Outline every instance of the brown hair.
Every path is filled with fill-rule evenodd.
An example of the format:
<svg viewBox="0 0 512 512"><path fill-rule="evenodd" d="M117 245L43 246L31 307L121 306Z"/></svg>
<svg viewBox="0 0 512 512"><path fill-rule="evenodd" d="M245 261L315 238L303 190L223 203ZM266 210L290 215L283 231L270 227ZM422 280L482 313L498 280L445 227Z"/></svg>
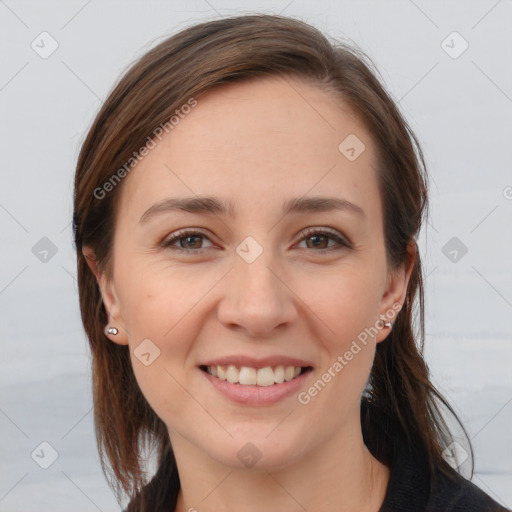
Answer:
<svg viewBox="0 0 512 512"><path fill-rule="evenodd" d="M425 164L417 139L376 77L368 58L358 50L339 41L331 42L315 28L295 19L273 15L245 15L202 23L186 29L158 44L133 65L114 88L99 112L83 144L76 169L74 223L81 314L92 352L93 393L96 434L103 469L119 499L125 495L132 500L128 510L156 510L161 506L174 507L179 489L179 478L166 426L148 405L137 384L131 366L128 347L109 342L103 331L107 318L99 288L82 252L85 245L93 249L100 269L108 273L117 201L122 183L100 199L95 194L148 138L158 126L166 123L180 106L221 84L266 75L278 75L300 78L328 91L353 108L372 134L379 156L378 175L383 207L387 259L392 267L408 262L407 245L414 244L427 209L427 186ZM388 338L377 346L366 398L379 411L398 422L404 445L422 448L432 473L439 471L453 476L454 472L442 458L442 451L453 439L441 415L441 406L457 416L430 382L428 369L422 356L424 335L424 305L421 261L417 253L404 304ZM147 448L157 450L160 468L148 484L143 469L143 452ZM381 460L390 460L390 447L371 431L367 438Z"/></svg>

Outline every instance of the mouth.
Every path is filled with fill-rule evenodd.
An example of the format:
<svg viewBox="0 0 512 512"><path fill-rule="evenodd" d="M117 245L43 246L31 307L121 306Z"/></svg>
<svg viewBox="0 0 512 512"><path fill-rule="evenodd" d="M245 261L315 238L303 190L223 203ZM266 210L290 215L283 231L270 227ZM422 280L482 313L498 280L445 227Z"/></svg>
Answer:
<svg viewBox="0 0 512 512"><path fill-rule="evenodd" d="M225 364L223 365L200 365L199 368L204 372L216 379L240 386L265 387L278 386L297 379L309 372L313 370L312 366L297 366L287 365L267 366L258 368L249 366L240 366L233 364Z"/></svg>

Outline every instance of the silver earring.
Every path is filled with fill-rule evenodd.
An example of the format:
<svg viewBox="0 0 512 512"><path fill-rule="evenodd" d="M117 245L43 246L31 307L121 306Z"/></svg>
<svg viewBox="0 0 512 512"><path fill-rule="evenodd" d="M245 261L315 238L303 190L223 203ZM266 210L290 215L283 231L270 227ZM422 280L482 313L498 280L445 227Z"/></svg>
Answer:
<svg viewBox="0 0 512 512"><path fill-rule="evenodd" d="M106 330L106 334L117 335L119 331L118 330L117 328L113 327L109 327L107 326Z"/></svg>
<svg viewBox="0 0 512 512"><path fill-rule="evenodd" d="M384 323L385 327L390 328L391 328L392 325L391 322L387 321L385 322Z"/></svg>

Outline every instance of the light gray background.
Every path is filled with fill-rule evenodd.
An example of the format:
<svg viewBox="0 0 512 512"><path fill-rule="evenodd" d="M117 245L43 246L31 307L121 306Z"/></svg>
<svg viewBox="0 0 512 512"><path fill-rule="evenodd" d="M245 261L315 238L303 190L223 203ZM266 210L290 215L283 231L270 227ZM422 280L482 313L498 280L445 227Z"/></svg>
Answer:
<svg viewBox="0 0 512 512"><path fill-rule="evenodd" d="M119 511L99 469L92 422L88 351L79 316L71 227L73 174L80 143L108 91L130 62L163 38L195 22L243 12L280 12L306 20L335 37L352 39L375 60L385 82L422 142L432 179L432 217L420 240L427 278L426 356L436 383L451 401L469 429L477 455L474 482L503 504L512 507L512 371L512 178L510 167L512 115L511 0L473 1L260 1L244 2L218 0L125 2L91 0L65 2L0 0L1 73L0 77L1 161L0 217L1 227L0 303L1 310L0 485L0 511ZM58 42L58 49L45 60L30 47L45 30ZM31 250L42 237L48 237L59 251L44 263ZM453 262L442 251L453 236L467 247L467 253ZM42 469L30 456L35 448L39 463L50 462L50 449L37 447L46 440L59 455L49 469ZM451 32L457 31L470 47L455 59L444 50L458 53L465 43Z"/></svg>

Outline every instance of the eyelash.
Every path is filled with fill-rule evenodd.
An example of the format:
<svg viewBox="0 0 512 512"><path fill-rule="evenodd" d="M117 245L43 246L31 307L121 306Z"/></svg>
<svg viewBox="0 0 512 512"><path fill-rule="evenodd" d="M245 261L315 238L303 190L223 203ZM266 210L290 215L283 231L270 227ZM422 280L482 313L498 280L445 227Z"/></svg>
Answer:
<svg viewBox="0 0 512 512"><path fill-rule="evenodd" d="M304 232L302 237L299 242L306 240L314 236L323 236L331 239L338 243L340 247L332 247L317 249L315 252L323 253L327 251L338 250L343 248L347 249L351 249L352 247L349 241L335 232L330 230L311 228L307 228ZM206 238L208 238L206 234L196 230L189 230L185 229L175 233L172 237L163 240L160 245L161 247L184 253L201 253L208 248L190 249L186 249L172 245L183 238L200 236Z"/></svg>

